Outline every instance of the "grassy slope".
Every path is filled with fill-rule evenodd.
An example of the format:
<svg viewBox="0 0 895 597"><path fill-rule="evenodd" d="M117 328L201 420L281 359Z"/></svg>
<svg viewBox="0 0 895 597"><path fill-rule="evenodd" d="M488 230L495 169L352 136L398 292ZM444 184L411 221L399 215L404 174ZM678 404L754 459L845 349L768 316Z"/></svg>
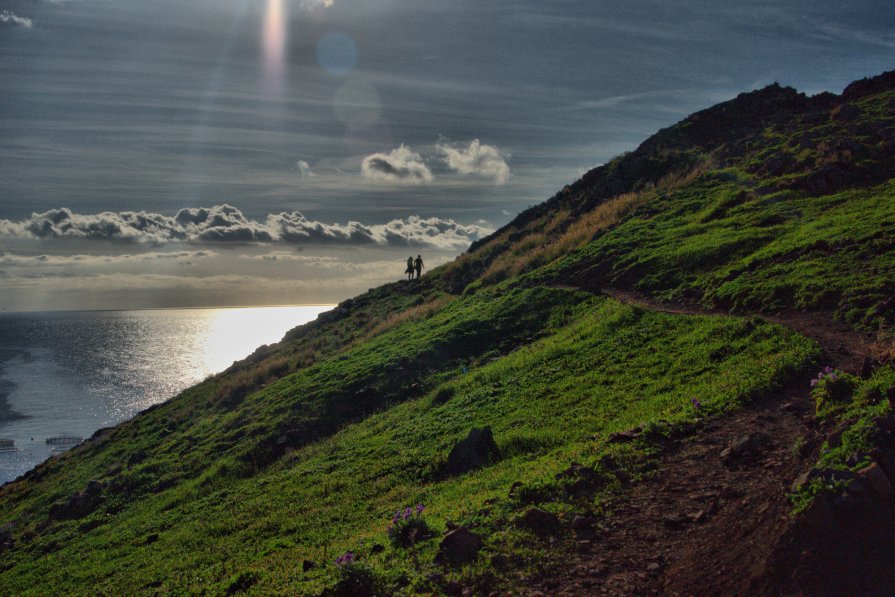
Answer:
<svg viewBox="0 0 895 597"><path fill-rule="evenodd" d="M567 496L553 475L575 460L593 465L609 451L631 475L646 474L655 439L696 415L689 399L699 398L708 413L721 412L781 384L792 375L813 373L818 347L764 321L729 317L683 317L643 312L584 292L544 286L571 283L585 287L630 286L658 295L744 310L807 309L828 311L859 328L886 326L893 320L881 302L892 293L895 276L892 164L893 92L808 104L795 93L772 88L699 114L647 141L638 151L599 169L419 283L387 285L341 305L335 312L222 374L43 466L22 481L0 488L0 523L10 523L15 546L0 558L0 593L163 591L216 592L238 588L309 593L334 584L337 573L331 565L301 572L302 559L327 562L346 549L356 549L390 588L426 591L435 543L429 541L412 554L391 547L374 556L371 544L387 544L385 528L393 510L423 500L436 527L450 520L476 525L486 536L486 553L515 553L515 568L532 568L546 548L509 524L523 505L506 497L509 485L520 480L554 512L597 511L622 487L608 471L601 491L582 500ZM505 458L489 468L453 479L438 480L437 469L453 443L473 426L490 424ZM74 520L48 520L50 505L84 489L89 478L103 482L104 501L91 514ZM447 575L481 587L511 582L481 562ZM620 447L604 442L609 432L646 424L646 442ZM739 123L735 136L714 139L704 131L719 128L713 119Z"/></svg>
<svg viewBox="0 0 895 597"><path fill-rule="evenodd" d="M3 578L4 592L23 592L44 582L69 593L88 586L110 592L160 581L163 588L193 591L227 585L234 573L259 570L259 589L312 590L332 581L332 569L302 575L298 564L306 557L317 561L358 546L363 539L385 543L384 528L394 509L422 501L428 505L434 521L468 519L487 497L503 496L512 482L544 483L571 460L593 460L606 450L605 434L650 421L674 421L692 418L691 397L699 396L709 412L718 412L767 389L810 362L817 352L811 343L770 324L727 318L684 318L651 313L579 295L577 299L586 306L569 325L503 357L464 372L456 367L443 383L456 391L445 404L432 404L438 389L350 426L324 441L291 452L277 466L248 478L222 477L220 470L144 499L111 517L101 511L91 516L112 520L83 535L76 529L92 518L58 524L19 555ZM437 483L432 470L453 443L473 425L491 424L506 458L493 468ZM408 565L403 553L388 550L379 558L391 572ZM421 564L410 576L420 584L432 564ZM492 545L498 549L518 539L495 536ZM431 561L431 544L427 546L419 560ZM158 542L146 544L150 534L159 534ZM573 297L572 291L553 291ZM559 500L552 507L568 507Z"/></svg>

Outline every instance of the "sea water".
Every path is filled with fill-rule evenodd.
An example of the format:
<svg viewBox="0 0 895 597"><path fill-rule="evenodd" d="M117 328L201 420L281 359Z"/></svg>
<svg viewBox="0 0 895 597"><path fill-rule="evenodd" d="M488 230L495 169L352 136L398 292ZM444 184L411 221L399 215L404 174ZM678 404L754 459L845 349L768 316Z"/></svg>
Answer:
<svg viewBox="0 0 895 597"><path fill-rule="evenodd" d="M165 400L250 354L258 346L279 341L289 329L312 320L331 306L286 307L0 314L0 441L0 466L0 484L10 481L53 454L70 446L64 443L47 443L48 439L62 437L88 437L98 429L115 425L144 409Z"/></svg>

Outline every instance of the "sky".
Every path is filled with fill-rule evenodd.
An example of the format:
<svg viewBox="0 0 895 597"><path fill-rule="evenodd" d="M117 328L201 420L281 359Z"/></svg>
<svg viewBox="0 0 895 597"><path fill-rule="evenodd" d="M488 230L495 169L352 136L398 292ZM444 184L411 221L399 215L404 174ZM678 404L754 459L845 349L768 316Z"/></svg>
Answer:
<svg viewBox="0 0 895 597"><path fill-rule="evenodd" d="M452 259L470 244L597 166L697 110L776 81L808 93L839 92L851 81L895 68L895 14L889 1L729 1L478 0L0 0L0 311L333 303L401 276L407 255L422 255L428 269Z"/></svg>

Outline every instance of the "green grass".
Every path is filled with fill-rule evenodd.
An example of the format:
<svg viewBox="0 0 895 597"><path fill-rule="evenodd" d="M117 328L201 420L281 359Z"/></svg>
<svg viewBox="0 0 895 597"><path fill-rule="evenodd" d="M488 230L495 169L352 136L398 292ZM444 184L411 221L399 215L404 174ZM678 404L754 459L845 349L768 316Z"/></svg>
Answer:
<svg viewBox="0 0 895 597"><path fill-rule="evenodd" d="M495 527L486 542L489 554L512 547L524 554L524 534L504 529L478 511L487 498L504 498L511 483L550 483L554 474L573 461L594 462L607 448L603 439L611 432L638 425L685 421L695 416L689 399L699 397L707 414L718 413L767 392L816 358L816 346L780 328L760 321L717 317L678 317L651 313L609 301L588 300L561 326L492 360L436 374L440 381L423 394L371 416L313 444L291 450L277 464L246 478L224 472L229 467L239 470L239 458L225 455L205 474L127 505L122 512L111 513L102 508L88 519L33 526L41 535L5 560L0 589L5 593L26 593L50 586L62 592L114 592L161 583L160 591L220 591L236 574L257 573L255 590L310 593L333 583L336 572L331 564L303 575L300 563L306 558L326 564L344 550L354 549L392 581L405 573L411 586L423 591L434 553L435 541L421 547L414 563L405 552L389 549L374 557L369 549L374 542L386 545L385 528L394 510L423 501L435 526L442 529L446 520L467 521ZM438 482L436 470L454 442L475 426L491 425L505 458L491 468ZM352 369L375 353L386 360L401 352L401 345L381 346L357 356L327 360L319 367L350 385L358 374ZM311 391L321 378L297 375L252 397L256 407L287 392ZM443 387L453 388L453 395L440 405L434 398ZM76 530L89 519L104 524L84 534ZM418 329L395 330L409 345ZM476 566L454 573L465 578L483 574ZM443 339L435 321L430 333ZM503 500L503 515L511 511L512 505ZM149 545L146 539L153 533L160 537ZM558 502L551 507L561 511L568 506Z"/></svg>

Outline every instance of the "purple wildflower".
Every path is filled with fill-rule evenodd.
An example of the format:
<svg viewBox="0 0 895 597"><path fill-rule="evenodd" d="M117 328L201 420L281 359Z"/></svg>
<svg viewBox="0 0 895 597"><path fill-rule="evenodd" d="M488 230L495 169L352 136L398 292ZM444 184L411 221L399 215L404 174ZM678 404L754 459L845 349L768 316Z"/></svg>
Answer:
<svg viewBox="0 0 895 597"><path fill-rule="evenodd" d="M701 409L702 405L700 400L699 399L695 397L691 399L691 403L696 410Z"/></svg>
<svg viewBox="0 0 895 597"><path fill-rule="evenodd" d="M834 369L830 366L826 366L823 371L824 373L829 375L829 374L833 373Z"/></svg>
<svg viewBox="0 0 895 597"><path fill-rule="evenodd" d="M349 551L339 556L335 559L335 563L340 566L350 565L353 561L356 555Z"/></svg>
<svg viewBox="0 0 895 597"><path fill-rule="evenodd" d="M425 507L422 503L418 503L415 509L417 515L419 515L424 511Z"/></svg>
<svg viewBox="0 0 895 597"><path fill-rule="evenodd" d="M397 523L401 518L401 514L400 510L398 511L397 511L393 517L392 521L393 523Z"/></svg>
<svg viewBox="0 0 895 597"><path fill-rule="evenodd" d="M403 515L403 519L405 520L409 519L412 515L412 509L408 506L404 511Z"/></svg>

